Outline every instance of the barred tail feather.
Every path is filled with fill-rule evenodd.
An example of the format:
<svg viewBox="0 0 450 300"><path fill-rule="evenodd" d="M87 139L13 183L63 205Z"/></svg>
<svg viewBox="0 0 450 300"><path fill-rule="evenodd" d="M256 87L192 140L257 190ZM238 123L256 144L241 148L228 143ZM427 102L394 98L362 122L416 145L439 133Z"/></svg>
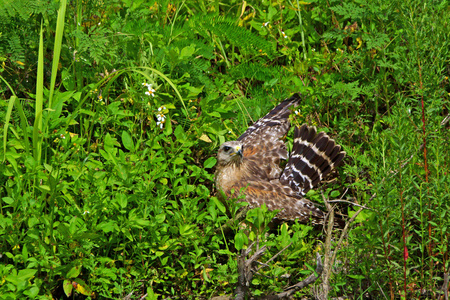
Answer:
<svg viewBox="0 0 450 300"><path fill-rule="evenodd" d="M344 151L341 151L341 146L336 144L335 141L322 131L318 135L315 127L310 127L305 124L299 128L295 128L293 149L287 165L280 179L281 183L289 186L298 193L303 196L312 188L318 184L325 176L341 163L346 154Z"/></svg>

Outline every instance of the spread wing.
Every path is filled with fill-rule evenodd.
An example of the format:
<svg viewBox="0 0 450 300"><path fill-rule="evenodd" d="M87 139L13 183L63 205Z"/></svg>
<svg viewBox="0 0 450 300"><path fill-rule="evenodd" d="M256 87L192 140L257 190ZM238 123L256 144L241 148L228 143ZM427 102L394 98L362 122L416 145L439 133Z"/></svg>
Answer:
<svg viewBox="0 0 450 300"><path fill-rule="evenodd" d="M270 211L279 210L279 212L276 216L276 218L284 220L298 220L299 222L306 223L311 220L313 224L317 224L321 223L324 217L324 213L320 209L316 208L312 202L306 199L296 196L293 192L290 187L263 181L251 181L246 183L246 185L237 185L232 188L236 191L240 191L239 195L245 195L245 202L249 203L250 208L259 207L264 204L265 204ZM226 195L229 197L233 197L233 195Z"/></svg>
<svg viewBox="0 0 450 300"><path fill-rule="evenodd" d="M290 106L297 106L300 100L300 94L296 94L285 100L273 109L265 116L248 128L237 140L243 143L244 147L243 155L248 160L263 168L269 180L279 178L282 170L279 168L280 160L287 160L288 154L285 144L281 139L286 134L290 127L289 115L291 114Z"/></svg>

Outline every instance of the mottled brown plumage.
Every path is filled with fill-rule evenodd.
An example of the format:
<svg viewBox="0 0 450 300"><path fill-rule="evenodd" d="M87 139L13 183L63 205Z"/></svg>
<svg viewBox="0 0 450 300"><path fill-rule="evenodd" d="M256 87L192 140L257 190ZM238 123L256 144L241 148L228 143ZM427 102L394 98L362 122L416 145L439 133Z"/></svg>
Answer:
<svg viewBox="0 0 450 300"><path fill-rule="evenodd" d="M253 125L248 128L236 141L227 142L221 145L218 152L218 161L215 180L217 189L223 191L227 198L237 198L244 195L244 201L249 203L250 207L257 207L265 203L269 210L280 210L276 218L286 220L298 220L306 224L310 219L315 223L321 223L325 214L309 200L303 197L306 193L320 182L320 180L341 162L345 155L340 146L335 143L329 136L322 132L317 134L315 127L310 127L305 124L300 127L295 127L293 149L288 162L284 170L280 168L280 161L288 159L288 152L284 143L281 138L285 136L290 127L289 117L292 106L297 106L301 97L296 93L293 97L286 99Z"/></svg>

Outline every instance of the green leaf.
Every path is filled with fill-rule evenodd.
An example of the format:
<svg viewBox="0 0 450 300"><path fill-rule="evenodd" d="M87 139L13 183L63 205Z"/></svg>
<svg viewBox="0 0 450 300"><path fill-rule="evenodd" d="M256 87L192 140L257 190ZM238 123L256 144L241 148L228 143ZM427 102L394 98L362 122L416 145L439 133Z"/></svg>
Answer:
<svg viewBox="0 0 450 300"><path fill-rule="evenodd" d="M106 233L115 231L116 223L115 221L110 221L108 222L103 222L98 225L97 224L97 228L101 230Z"/></svg>
<svg viewBox="0 0 450 300"><path fill-rule="evenodd" d="M81 272L81 266L76 266L72 267L68 272L67 271L66 278L74 278L78 277Z"/></svg>
<svg viewBox="0 0 450 300"><path fill-rule="evenodd" d="M173 164L176 165L181 165L186 163L186 161L181 157L177 157L173 160Z"/></svg>
<svg viewBox="0 0 450 300"><path fill-rule="evenodd" d="M42 115L43 107L44 99L43 101L44 79L44 56L43 25L43 21L41 21L40 35L38 55L38 64L37 71L36 88L35 115L33 130L33 138L32 136L33 143L34 157L36 161L40 163L41 159L42 143L43 139L40 133L43 129Z"/></svg>
<svg viewBox="0 0 450 300"><path fill-rule="evenodd" d="M163 223L166 218L166 215L164 214L159 214L155 216L155 219L157 223Z"/></svg>
<svg viewBox="0 0 450 300"><path fill-rule="evenodd" d="M126 208L128 203L126 195L122 194L118 194L116 197L117 202L123 210L124 209Z"/></svg>
<svg viewBox="0 0 450 300"><path fill-rule="evenodd" d="M204 163L204 168L210 168L214 167L217 162L217 159L214 157L209 157Z"/></svg>
<svg viewBox="0 0 450 300"><path fill-rule="evenodd" d="M194 231L191 225L185 224L179 226L179 231L181 236L189 236L193 234L194 232Z"/></svg>
<svg viewBox="0 0 450 300"><path fill-rule="evenodd" d="M115 156L117 152L117 148L115 148L115 146L119 147L121 146L118 142L116 138L112 137L109 133L107 133L104 140L104 147L105 151L109 153L114 156Z"/></svg>
<svg viewBox="0 0 450 300"><path fill-rule="evenodd" d="M166 265L169 258L169 256L165 256L164 258L161 258L161 265L164 266Z"/></svg>
<svg viewBox="0 0 450 300"><path fill-rule="evenodd" d="M174 134L178 142L182 143L183 142L187 139L186 135L182 126L180 125L178 126L177 126L174 132Z"/></svg>
<svg viewBox="0 0 450 300"><path fill-rule="evenodd" d="M365 276L361 275L347 275L348 277L359 280L365 279Z"/></svg>
<svg viewBox="0 0 450 300"><path fill-rule="evenodd" d="M20 270L16 276L16 273L14 271L13 274L8 275L5 279L10 282L16 285L23 284L24 282L28 282L35 274L38 271L34 269L22 269L24 270Z"/></svg>
<svg viewBox="0 0 450 300"><path fill-rule="evenodd" d="M335 198L339 196L340 194L340 192L336 190L334 191L332 191L330 195L331 198Z"/></svg>
<svg viewBox="0 0 450 300"><path fill-rule="evenodd" d="M216 197L212 197L212 199L214 203L221 212L224 213L226 212L226 208L222 202Z"/></svg>
<svg viewBox="0 0 450 300"><path fill-rule="evenodd" d="M187 46L182 49L180 55L179 59L182 60L183 60L193 55L195 51L195 46L193 45L189 45L191 46Z"/></svg>
<svg viewBox="0 0 450 300"><path fill-rule="evenodd" d="M122 134L122 140L124 147L128 150L133 152L135 149L133 140L131 136L127 131L123 131Z"/></svg>
<svg viewBox="0 0 450 300"><path fill-rule="evenodd" d="M237 250L242 250L245 244L246 245L248 243L248 239L246 235L241 231L239 231L235 236L235 246Z"/></svg>
<svg viewBox="0 0 450 300"><path fill-rule="evenodd" d="M3 197L2 199L5 203L10 204L10 205L14 203L14 199L10 197Z"/></svg>
<svg viewBox="0 0 450 300"><path fill-rule="evenodd" d="M63 281L63 287L64 293L65 293L67 297L70 297L73 289L73 286L71 281L66 279L66 280Z"/></svg>
<svg viewBox="0 0 450 300"><path fill-rule="evenodd" d="M55 37L53 51L52 71L51 74L49 99L48 101L49 107L52 107L52 97L55 89L55 85L60 57L62 47L62 43L64 30L66 6L67 0L61 0L60 3L60 7L58 11L57 23L56 24Z"/></svg>

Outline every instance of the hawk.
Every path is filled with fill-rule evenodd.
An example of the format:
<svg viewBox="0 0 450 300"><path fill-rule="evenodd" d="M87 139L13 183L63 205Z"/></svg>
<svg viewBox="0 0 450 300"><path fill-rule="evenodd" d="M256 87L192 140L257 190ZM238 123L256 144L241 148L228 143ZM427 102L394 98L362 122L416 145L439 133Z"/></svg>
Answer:
<svg viewBox="0 0 450 300"><path fill-rule="evenodd" d="M236 141L229 141L222 144L218 151L215 178L216 189L221 190L226 198L241 198L245 196L241 201L247 202L251 209L265 204L270 211L279 210L275 218L283 220L297 220L305 224L311 219L313 224L322 224L324 217L324 212L319 209L309 200L303 197L309 190L314 187L332 170L340 164L346 154L336 142L323 132L317 133L316 128L305 124L295 128L293 147L290 156L282 139L287 133L290 127L289 116L291 112L291 107L296 107L300 101L300 95L296 94L282 102L245 131ZM280 167L281 161L289 159L284 169Z"/></svg>

